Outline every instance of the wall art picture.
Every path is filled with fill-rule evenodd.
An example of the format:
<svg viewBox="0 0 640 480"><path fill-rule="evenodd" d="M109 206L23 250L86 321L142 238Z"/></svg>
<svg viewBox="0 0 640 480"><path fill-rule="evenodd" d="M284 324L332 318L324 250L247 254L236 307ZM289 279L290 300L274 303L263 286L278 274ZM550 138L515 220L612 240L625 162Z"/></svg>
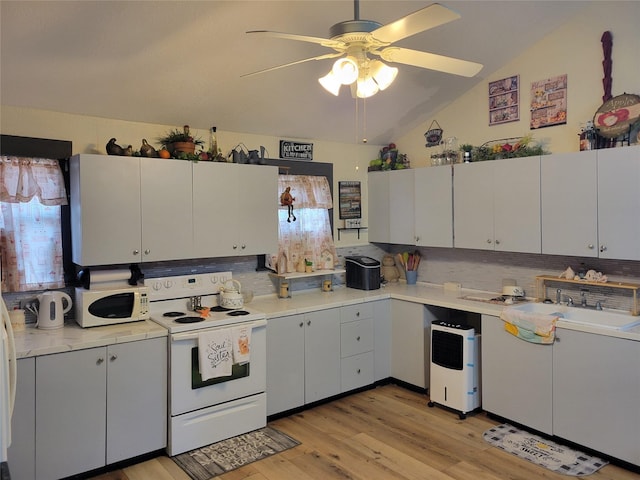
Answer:
<svg viewBox="0 0 640 480"><path fill-rule="evenodd" d="M490 126L519 120L519 75L509 77L488 83L489 105L489 124Z"/></svg>
<svg viewBox="0 0 640 480"><path fill-rule="evenodd" d="M567 74L562 75L534 82L531 85L531 112L530 129L535 129L564 124L567 124Z"/></svg>
<svg viewBox="0 0 640 480"><path fill-rule="evenodd" d="M357 219L361 218L361 183L358 181L339 181L339 219Z"/></svg>

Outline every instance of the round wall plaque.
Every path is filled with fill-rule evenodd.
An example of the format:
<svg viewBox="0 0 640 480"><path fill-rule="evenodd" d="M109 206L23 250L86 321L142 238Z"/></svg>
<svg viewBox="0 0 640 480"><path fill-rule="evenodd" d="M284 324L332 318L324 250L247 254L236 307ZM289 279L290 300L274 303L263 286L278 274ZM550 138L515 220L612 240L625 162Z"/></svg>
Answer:
<svg viewBox="0 0 640 480"><path fill-rule="evenodd" d="M607 138L616 138L630 131L632 125L640 120L640 96L626 93L614 97L604 103L596 112L593 120L594 124L597 129L600 136Z"/></svg>

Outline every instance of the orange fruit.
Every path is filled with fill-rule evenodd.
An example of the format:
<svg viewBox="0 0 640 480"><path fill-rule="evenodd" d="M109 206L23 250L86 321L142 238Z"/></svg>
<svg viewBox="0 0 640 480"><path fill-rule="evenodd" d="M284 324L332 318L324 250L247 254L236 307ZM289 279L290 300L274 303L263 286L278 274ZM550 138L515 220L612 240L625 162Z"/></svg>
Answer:
<svg viewBox="0 0 640 480"><path fill-rule="evenodd" d="M160 158L168 159L170 158L170 154L168 150L164 148L158 152Z"/></svg>

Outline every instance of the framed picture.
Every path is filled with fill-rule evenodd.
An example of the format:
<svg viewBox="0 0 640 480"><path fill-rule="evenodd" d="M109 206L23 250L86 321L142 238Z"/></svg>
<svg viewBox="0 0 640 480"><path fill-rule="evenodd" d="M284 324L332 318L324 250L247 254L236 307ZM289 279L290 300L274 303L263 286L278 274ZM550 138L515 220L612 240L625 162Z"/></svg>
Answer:
<svg viewBox="0 0 640 480"><path fill-rule="evenodd" d="M567 123L567 74L562 75L534 82L531 85L531 112L530 129L535 129Z"/></svg>
<svg viewBox="0 0 640 480"><path fill-rule="evenodd" d="M357 181L339 181L339 219L361 219L361 182Z"/></svg>
<svg viewBox="0 0 640 480"><path fill-rule="evenodd" d="M515 121L519 121L519 74L489 83L488 91L489 97L488 105L489 107L489 126L493 125Z"/></svg>

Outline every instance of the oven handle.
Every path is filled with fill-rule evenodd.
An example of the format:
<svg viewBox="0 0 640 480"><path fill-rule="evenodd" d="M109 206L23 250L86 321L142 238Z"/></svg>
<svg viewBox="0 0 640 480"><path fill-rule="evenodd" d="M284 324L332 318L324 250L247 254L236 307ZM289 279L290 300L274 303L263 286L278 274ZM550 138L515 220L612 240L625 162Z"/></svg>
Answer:
<svg viewBox="0 0 640 480"><path fill-rule="evenodd" d="M217 328L198 330L196 334L196 332L192 332L179 334L175 334L171 336L171 341L174 342L188 340L198 339L200 334L206 331L210 331L215 329L232 328L236 326L251 326L252 330L254 328L265 326L267 325L267 320L265 319L245 323L235 324L224 326Z"/></svg>

